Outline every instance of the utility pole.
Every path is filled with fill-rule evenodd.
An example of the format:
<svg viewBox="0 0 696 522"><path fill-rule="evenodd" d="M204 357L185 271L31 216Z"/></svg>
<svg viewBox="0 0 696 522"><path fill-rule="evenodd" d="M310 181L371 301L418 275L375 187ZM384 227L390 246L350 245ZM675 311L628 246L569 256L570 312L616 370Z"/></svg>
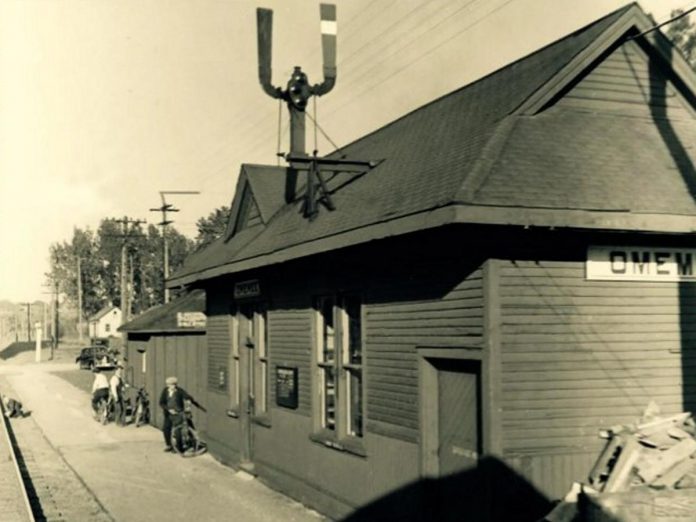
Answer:
<svg viewBox="0 0 696 522"><path fill-rule="evenodd" d="M31 303L29 302L23 302L25 303L20 303L21 305L26 306L27 316L27 341L30 342L31 340Z"/></svg>
<svg viewBox="0 0 696 522"><path fill-rule="evenodd" d="M81 257L77 255L77 281L78 303L78 339L81 344L83 340L83 314L82 291L82 285L81 262Z"/></svg>
<svg viewBox="0 0 696 522"><path fill-rule="evenodd" d="M129 321L130 317L131 300L129 295L127 269L127 259L128 241L135 226L145 223L145 220L136 220L125 217L122 219L113 220L122 225L122 232L120 236L123 240L121 248L120 290L121 294L121 309L125 321Z"/></svg>
<svg viewBox="0 0 696 522"><path fill-rule="evenodd" d="M133 307L132 305L134 293L134 268L133 257L132 253L129 253L128 260L129 265L128 284L129 306L129 312Z"/></svg>
<svg viewBox="0 0 696 522"><path fill-rule="evenodd" d="M54 290L53 294L54 298L53 305L53 314L52 337L50 358L52 361L54 354L54 349L58 349L59 344L59 284L57 278L53 282L54 286Z"/></svg>
<svg viewBox="0 0 696 522"><path fill-rule="evenodd" d="M162 228L163 256L163 287L164 303L169 302L169 291L166 285L166 281L169 276L169 259L167 235L167 226L173 222L173 220L167 220L167 212L179 212L179 209L174 208L172 204L168 204L165 199L165 195L196 195L201 193L198 191L160 191L162 206L158 208L151 208L150 211L162 212L162 220L159 224Z"/></svg>

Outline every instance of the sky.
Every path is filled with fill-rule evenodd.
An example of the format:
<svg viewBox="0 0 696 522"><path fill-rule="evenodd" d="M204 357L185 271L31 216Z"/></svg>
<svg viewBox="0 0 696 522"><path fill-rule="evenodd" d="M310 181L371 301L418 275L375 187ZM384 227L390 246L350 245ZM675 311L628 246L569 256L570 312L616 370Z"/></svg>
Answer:
<svg viewBox="0 0 696 522"><path fill-rule="evenodd" d="M47 300L44 275L49 269L48 254L51 243L69 241L75 227L96 229L101 219L129 217L156 224L162 215L148 210L161 205L160 191L198 191L198 195L167 195L165 200L181 210L173 216L175 228L193 239L198 219L231 202L241 163L276 164L280 133L280 151L288 151L287 111L262 92L258 82L256 54L256 7L274 9L273 85L285 85L294 65L301 65L312 83L321 83L321 48L318 1L300 0L1 0L0 5L0 246L0 298L15 301ZM338 32L337 87L317 101L316 119L329 140L318 131L317 148L324 155L428 102L469 83L580 28L627 3L620 0L338 0L337 4ZM659 22L667 20L672 9L694 7L696 0L643 0L639 4ZM307 120L307 151L314 148L314 130Z"/></svg>

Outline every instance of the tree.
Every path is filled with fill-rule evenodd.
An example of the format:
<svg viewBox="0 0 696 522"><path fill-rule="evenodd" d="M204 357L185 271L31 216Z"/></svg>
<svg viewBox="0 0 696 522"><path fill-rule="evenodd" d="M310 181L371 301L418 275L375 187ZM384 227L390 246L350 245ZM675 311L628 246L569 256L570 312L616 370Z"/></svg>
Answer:
<svg viewBox="0 0 696 522"><path fill-rule="evenodd" d="M75 227L71 241L51 244L49 249L51 270L47 278L52 287L55 280L71 306L76 308L78 301L78 286L77 259L80 258L82 282L82 304L85 317L89 317L109 303L121 305L121 253L125 243L127 262L126 275L129 281L132 273L131 304L133 313L137 314L146 309L163 302L163 261L161 232L152 224L144 231L139 225L131 229L125 239L120 224L110 219L103 219L96 232ZM169 228L167 233L168 237L170 270L174 271L182 265L185 258L193 249L193 241L185 237L175 229Z"/></svg>
<svg viewBox="0 0 696 522"><path fill-rule="evenodd" d="M216 209L207 216L199 219L197 223L198 234L194 241L196 249L201 249L208 245L223 235L226 229L229 220L230 212L230 207L223 206Z"/></svg>
<svg viewBox="0 0 696 522"><path fill-rule="evenodd" d="M667 26L666 35L682 53L692 67L696 66L696 24L693 23L688 14L672 22ZM674 18L685 13L681 8L670 12L670 19Z"/></svg>

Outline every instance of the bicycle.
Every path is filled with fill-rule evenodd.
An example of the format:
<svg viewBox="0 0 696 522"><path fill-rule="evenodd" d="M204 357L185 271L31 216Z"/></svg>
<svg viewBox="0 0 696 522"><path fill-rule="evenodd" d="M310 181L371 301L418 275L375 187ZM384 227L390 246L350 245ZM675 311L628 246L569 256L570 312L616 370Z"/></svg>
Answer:
<svg viewBox="0 0 696 522"><path fill-rule="evenodd" d="M183 457L191 457L201 455L207 451L207 445L200 437L194 426L192 414L189 406L184 412L172 415L172 419L171 446L177 454Z"/></svg>
<svg viewBox="0 0 696 522"><path fill-rule="evenodd" d="M95 419L103 425L107 425L109 421L113 419L113 401L110 396L107 398L102 398L98 401L97 406L97 411Z"/></svg>
<svg viewBox="0 0 696 522"><path fill-rule="evenodd" d="M150 415L149 398L145 389L142 387L138 389L135 406L134 421L137 428L144 424L148 424L150 420Z"/></svg>

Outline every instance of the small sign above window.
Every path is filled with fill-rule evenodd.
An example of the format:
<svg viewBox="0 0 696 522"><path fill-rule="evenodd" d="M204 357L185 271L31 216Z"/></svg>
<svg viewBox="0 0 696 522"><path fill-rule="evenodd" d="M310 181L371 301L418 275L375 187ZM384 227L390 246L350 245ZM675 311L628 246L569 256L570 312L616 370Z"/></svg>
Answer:
<svg viewBox="0 0 696 522"><path fill-rule="evenodd" d="M677 282L682 281L696 281L696 249L661 248L657 247L607 246L590 246L587 251L586 270L587 280L616 280Z"/></svg>
<svg viewBox="0 0 696 522"><path fill-rule="evenodd" d="M250 280L236 283L234 287L234 299L242 299L247 298L256 297L261 295L260 285L258 280Z"/></svg>
<svg viewBox="0 0 696 522"><path fill-rule="evenodd" d="M201 312L177 312L177 327L182 328L206 328L206 315Z"/></svg>

